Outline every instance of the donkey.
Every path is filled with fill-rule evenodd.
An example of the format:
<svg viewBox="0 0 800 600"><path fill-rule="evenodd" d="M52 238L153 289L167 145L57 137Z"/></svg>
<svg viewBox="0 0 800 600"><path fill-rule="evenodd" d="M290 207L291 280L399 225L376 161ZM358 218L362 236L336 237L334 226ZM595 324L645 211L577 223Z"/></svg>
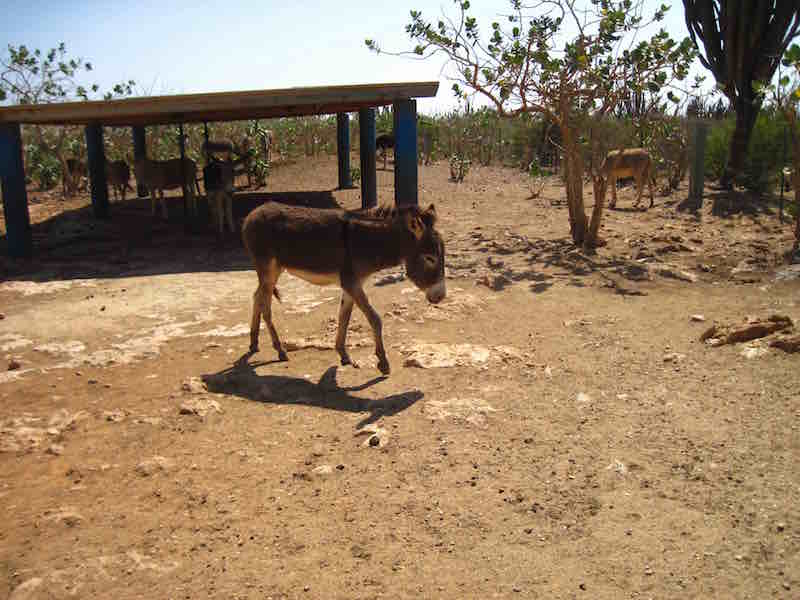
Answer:
<svg viewBox="0 0 800 600"><path fill-rule="evenodd" d="M195 191L197 187L196 176L196 163L192 160L187 158L183 159L177 158L164 161L157 161L139 157L133 164L137 182L148 188L151 198L152 215L156 216L156 205L158 199L155 193L159 192L163 219L167 219L168 215L164 195L164 189L170 189L183 188L192 214L196 214L195 197Z"/></svg>
<svg viewBox="0 0 800 600"><path fill-rule="evenodd" d="M86 189L86 179L88 175L87 163L77 158L67 158L65 161L66 169L62 169L62 190L65 198L68 194L68 190L70 195L77 190Z"/></svg>
<svg viewBox="0 0 800 600"><path fill-rule="evenodd" d="M612 200L609 204L609 208L615 208L617 200L616 185L618 178L634 177L638 194L634 206L637 207L641 201L645 180L648 184L650 193L650 209L654 205L653 182L654 181L652 160L649 153L644 148L632 148L628 149L610 151L600 168L601 172L606 179L612 191Z"/></svg>
<svg viewBox="0 0 800 600"><path fill-rule="evenodd" d="M130 174L130 169L128 165L124 160L112 161L106 160L106 176L108 181L111 185L117 200L125 201L126 189L133 191L129 184Z"/></svg>
<svg viewBox="0 0 800 600"><path fill-rule="evenodd" d="M393 134L381 134L376 137L376 148L382 155L384 164L383 168L387 169L387 157L388 149L394 149L395 145L395 138Z"/></svg>
<svg viewBox="0 0 800 600"><path fill-rule="evenodd" d="M275 285L284 270L316 285L340 284L342 291L335 347L343 365L354 364L345 347L347 330L354 302L364 314L373 330L378 368L385 375L391 371L382 340L382 323L378 314L370 304L363 289L363 282L371 275L383 269L404 263L409 279L420 289L425 291L427 300L435 305L446 296L444 263L446 251L442 237L435 228L436 212L433 204L423 210L416 206L386 207L356 211L295 207L269 202L253 210L244 221L242 232L244 244L253 259L260 283L254 293L250 341L250 352L258 352L260 318L262 314L280 361L289 360L272 321L271 307L272 295L281 300Z"/></svg>

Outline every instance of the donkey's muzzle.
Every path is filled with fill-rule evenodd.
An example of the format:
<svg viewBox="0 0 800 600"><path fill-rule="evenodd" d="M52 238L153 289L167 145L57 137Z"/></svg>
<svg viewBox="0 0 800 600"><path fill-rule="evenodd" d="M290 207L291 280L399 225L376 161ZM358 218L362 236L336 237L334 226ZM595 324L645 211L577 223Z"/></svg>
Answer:
<svg viewBox="0 0 800 600"><path fill-rule="evenodd" d="M433 304L437 304L445 298L446 294L446 287L443 279L426 290L426 297L429 302Z"/></svg>

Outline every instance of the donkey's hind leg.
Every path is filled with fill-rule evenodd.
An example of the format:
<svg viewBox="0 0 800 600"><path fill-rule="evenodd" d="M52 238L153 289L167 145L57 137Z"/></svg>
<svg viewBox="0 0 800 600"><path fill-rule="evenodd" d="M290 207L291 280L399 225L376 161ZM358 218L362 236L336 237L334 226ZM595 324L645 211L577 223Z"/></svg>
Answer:
<svg viewBox="0 0 800 600"><path fill-rule="evenodd" d="M275 291L275 285L280 274L280 270L275 258L255 264L259 280L259 284L253 296L253 308L251 320L250 343L250 352L257 352L259 348L259 337L260 321L262 314L271 337L273 347L278 353L279 360L287 361L288 357L282 346L272 319L271 308L272 297Z"/></svg>

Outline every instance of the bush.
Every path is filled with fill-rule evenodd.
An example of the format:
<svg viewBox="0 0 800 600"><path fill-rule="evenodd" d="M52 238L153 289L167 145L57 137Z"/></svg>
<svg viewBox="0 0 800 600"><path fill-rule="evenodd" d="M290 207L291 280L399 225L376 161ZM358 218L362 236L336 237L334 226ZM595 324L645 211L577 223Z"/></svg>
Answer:
<svg viewBox="0 0 800 600"><path fill-rule="evenodd" d="M749 191L762 194L779 183L781 170L785 164L791 164L791 148L787 145L784 152L784 132L786 124L783 118L775 112L766 110L758 116L752 135L743 171L737 177L735 182ZM708 177L718 179L722 176L725 166L731 138L735 127L735 121L732 117L715 123L712 127L707 140L705 159L705 172Z"/></svg>
<svg viewBox="0 0 800 600"><path fill-rule="evenodd" d="M54 187L60 178L62 170L59 162L55 155L35 143L31 143L25 146L25 154L26 174L38 183L41 191L48 190Z"/></svg>

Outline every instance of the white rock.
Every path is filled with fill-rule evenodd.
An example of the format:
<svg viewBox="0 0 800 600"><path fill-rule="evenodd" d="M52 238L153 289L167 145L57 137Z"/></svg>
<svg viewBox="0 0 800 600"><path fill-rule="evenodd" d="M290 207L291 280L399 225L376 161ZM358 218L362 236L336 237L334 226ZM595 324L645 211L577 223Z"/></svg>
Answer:
<svg viewBox="0 0 800 600"><path fill-rule="evenodd" d="M35 577L24 582L15 588L7 600L33 600L39 596L35 591L42 586L43 578Z"/></svg>
<svg viewBox="0 0 800 600"><path fill-rule="evenodd" d="M155 456L152 458L141 462L135 467L135 471L142 476L150 476L158 472L166 471L174 465L173 461L162 456Z"/></svg>
<svg viewBox="0 0 800 600"><path fill-rule="evenodd" d="M693 322L705 322L706 319L705 319L704 315L700 314L694 314L690 316L690 320Z"/></svg>
<svg viewBox="0 0 800 600"><path fill-rule="evenodd" d="M311 471L316 475L323 476L327 476L333 474L334 468L329 465L321 465L315 468Z"/></svg>

